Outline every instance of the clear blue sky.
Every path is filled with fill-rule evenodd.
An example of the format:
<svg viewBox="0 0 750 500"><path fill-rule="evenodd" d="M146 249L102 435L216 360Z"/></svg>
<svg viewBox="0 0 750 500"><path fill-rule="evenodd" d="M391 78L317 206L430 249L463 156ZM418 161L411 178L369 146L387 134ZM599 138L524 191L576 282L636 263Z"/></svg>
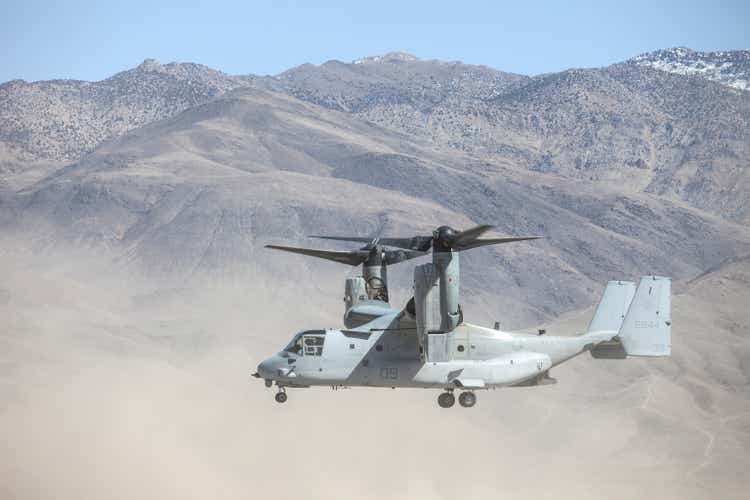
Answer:
<svg viewBox="0 0 750 500"><path fill-rule="evenodd" d="M402 49L420 57L463 61L526 74L535 74L573 67L603 66L648 51L677 45L700 50L750 49L750 0L704 1L577 1L537 2L525 0L511 2L456 0L450 2L432 1L385 0L326 2L249 1L170 2L131 0L116 2L0 0L0 82L20 77L27 80L62 78L97 80L138 64L150 56L163 62L178 61L198 62L232 74L250 73L273 74L304 62L321 63L331 59L348 60Z"/></svg>

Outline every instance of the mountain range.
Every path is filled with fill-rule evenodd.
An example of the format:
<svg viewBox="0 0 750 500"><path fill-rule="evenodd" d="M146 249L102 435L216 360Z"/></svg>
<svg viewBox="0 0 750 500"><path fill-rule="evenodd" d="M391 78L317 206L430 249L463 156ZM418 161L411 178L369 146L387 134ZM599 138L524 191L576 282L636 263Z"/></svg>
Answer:
<svg viewBox="0 0 750 500"><path fill-rule="evenodd" d="M11 81L0 86L0 149L3 153L1 220L7 232L30 234L41 247L68 240L115 250L123 260L180 283L198 274L239 266L269 276L290 266L304 273L328 273L333 268L306 264L294 257L268 255L259 248L268 241L302 243L307 233L424 232L445 221L461 226L493 221L501 233L541 235L543 241L469 253L465 276L468 303L487 305L513 325L542 320L595 301L603 280L654 271L686 280L735 256L750 253L750 200L746 159L750 156L750 93L704 74L676 74L644 61L671 60L678 49L650 54L604 68L576 69L530 77L457 62L422 60L405 53L295 67L276 76L231 76L193 63L160 64L152 59L100 82L62 81L35 82ZM727 59L726 53L704 53L699 60Z"/></svg>
<svg viewBox="0 0 750 500"><path fill-rule="evenodd" d="M704 52L694 51L684 47L677 47L640 55L630 60L632 64L651 67L667 72L685 75L699 75L709 80L718 82L731 87L743 90L750 90L750 50Z"/></svg>
<svg viewBox="0 0 750 500"><path fill-rule="evenodd" d="M160 64L153 59L102 81L8 82L0 86L0 451L0 489L6 496L43 498L113 496L240 498L248 494L299 497L288 471L306 471L305 486L312 497L351 496L352 491L376 497L496 496L499 490L520 499L566 494L580 498L745 498L750 444L750 308L750 94L747 90L747 51L705 52L668 48L608 66L529 76L458 62L423 60L404 52L293 68L276 76L230 75L193 63ZM340 324L343 279L359 269L264 249L268 242L341 249L353 247L308 239L307 235L406 236L424 234L445 223L460 229L494 223L497 235L542 235L540 240L475 249L461 254L461 303L467 322L566 334L583 331L607 280L658 274L673 277L671 358L592 361L587 354L553 369L558 385L483 393L477 408L468 412L439 413L430 391L294 391L289 404L272 406L271 393L249 376L255 364L303 328ZM398 308L411 296L412 266L424 259L390 267L391 303Z"/></svg>

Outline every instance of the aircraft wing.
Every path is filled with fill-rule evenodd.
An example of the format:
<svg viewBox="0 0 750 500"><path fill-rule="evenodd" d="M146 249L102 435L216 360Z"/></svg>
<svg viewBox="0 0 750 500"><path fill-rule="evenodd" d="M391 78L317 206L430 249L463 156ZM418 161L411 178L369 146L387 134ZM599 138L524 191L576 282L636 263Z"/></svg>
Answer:
<svg viewBox="0 0 750 500"><path fill-rule="evenodd" d="M316 257L354 266L358 265L364 262L368 255L366 252L350 251L332 251L293 247L274 245L267 245L264 247L294 253Z"/></svg>

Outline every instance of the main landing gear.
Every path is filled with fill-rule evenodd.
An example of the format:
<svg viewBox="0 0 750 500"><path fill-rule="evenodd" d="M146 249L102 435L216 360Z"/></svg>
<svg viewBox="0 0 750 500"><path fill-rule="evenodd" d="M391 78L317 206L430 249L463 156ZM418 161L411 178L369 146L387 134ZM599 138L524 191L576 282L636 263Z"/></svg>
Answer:
<svg viewBox="0 0 750 500"><path fill-rule="evenodd" d="M459 404L463 407L469 408L474 406L476 403L476 395L472 392L467 391L460 394L459 399Z"/></svg>
<svg viewBox="0 0 750 500"><path fill-rule="evenodd" d="M444 392L438 396L438 403L441 408L448 408L452 407L455 403L455 398L452 392Z"/></svg>
<svg viewBox="0 0 750 500"><path fill-rule="evenodd" d="M442 408L449 408L454 406L456 398L450 389L442 393L438 397L438 405ZM461 393L458 399L460 406L468 408L473 407L476 403L476 395L470 391L466 391Z"/></svg>

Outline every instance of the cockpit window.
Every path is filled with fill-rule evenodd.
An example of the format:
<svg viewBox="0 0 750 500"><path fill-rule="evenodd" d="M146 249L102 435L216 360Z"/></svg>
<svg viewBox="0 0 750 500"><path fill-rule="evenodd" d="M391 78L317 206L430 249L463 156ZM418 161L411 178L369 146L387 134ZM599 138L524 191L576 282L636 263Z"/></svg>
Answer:
<svg viewBox="0 0 750 500"><path fill-rule="evenodd" d="M317 335L303 335L304 343L304 352L305 356L321 356L323 348L325 337Z"/></svg>
<svg viewBox="0 0 750 500"><path fill-rule="evenodd" d="M321 356L325 340L325 330L311 330L299 333L295 337L285 349L285 351L300 355L309 356Z"/></svg>
<svg viewBox="0 0 750 500"><path fill-rule="evenodd" d="M296 354L301 354L302 350L302 338L301 336L297 336L285 349L285 351L290 352Z"/></svg>

